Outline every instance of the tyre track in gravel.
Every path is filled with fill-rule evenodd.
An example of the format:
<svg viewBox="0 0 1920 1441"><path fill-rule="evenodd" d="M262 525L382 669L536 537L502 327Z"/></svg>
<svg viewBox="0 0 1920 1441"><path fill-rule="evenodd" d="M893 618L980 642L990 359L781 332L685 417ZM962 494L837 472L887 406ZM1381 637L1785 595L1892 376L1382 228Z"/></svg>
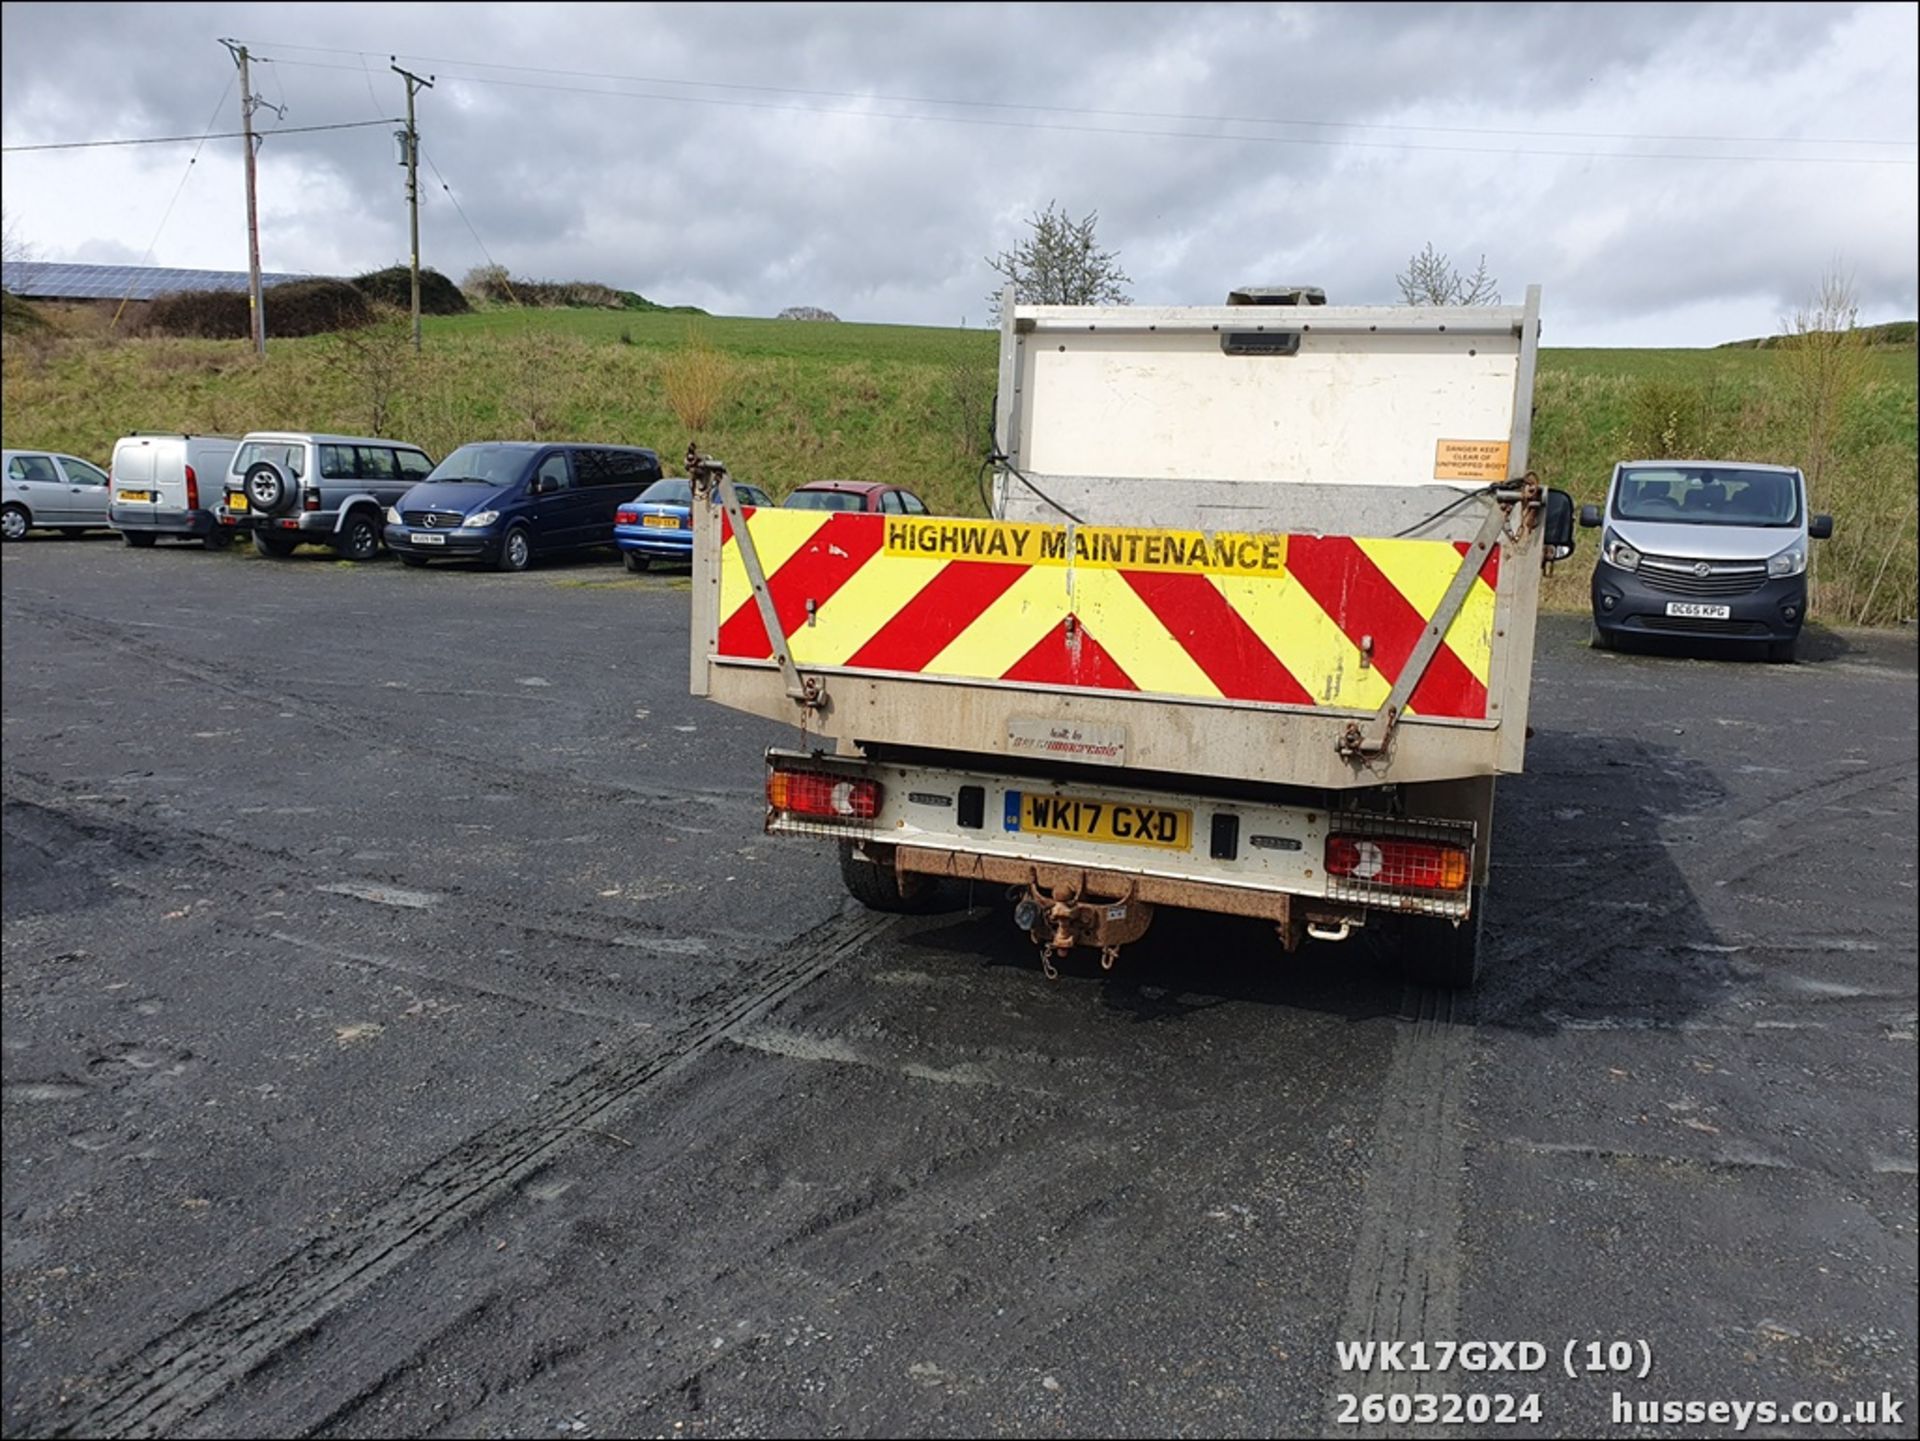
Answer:
<svg viewBox="0 0 1920 1441"><path fill-rule="evenodd" d="M1486 989L1468 997L1416 986L1407 988L1381 1099L1339 1336L1342 1340L1431 1343L1458 1339L1463 1269L1461 1183L1465 1162L1464 1118L1477 1025L1510 1023L1559 981L1696 903L1691 886L1666 884L1676 856L1716 851L1714 859L1687 872L1687 882L1734 882L1793 857L1815 841L1795 832L1795 822L1916 772L1914 760L1824 774L1726 817L1705 814L1693 822L1703 837L1661 847L1655 858L1609 873L1605 881L1554 898L1555 906L1526 915L1586 914L1579 902L1603 895L1644 905L1598 935L1584 925L1575 934L1535 936L1495 957L1495 976L1525 970L1525 981L1503 996ZM1338 1395L1443 1392L1452 1389L1450 1373L1375 1371L1340 1374L1328 1393L1328 1425L1339 1425ZM1768 826L1767 834L1729 850L1725 835L1756 822ZM1355 1429L1352 1435L1421 1435L1418 1427L1382 1425Z"/></svg>
<svg viewBox="0 0 1920 1441"><path fill-rule="evenodd" d="M150 638L131 639L114 626L57 608L42 597L27 598L9 591L5 606L23 611L38 624L72 633L75 637L269 709L293 715L325 731L364 745L370 733L384 736L375 749L422 757L452 770L481 788L552 802L585 805L644 802L687 803L720 808L754 797L751 790L693 786L680 787L586 782L577 777L518 766L500 757L485 764L449 751L385 737L377 718L335 703L295 695L274 688L270 678L227 663L199 660L157 648Z"/></svg>
<svg viewBox="0 0 1920 1441"><path fill-rule="evenodd" d="M398 1266L469 1220L589 1134L615 1125L624 1111L693 1062L862 947L884 938L904 923L898 918L861 913L837 917L777 951L765 969L721 983L700 999L705 1013L670 1031L631 1031L617 1038L617 1054L585 1067L547 1091L538 1102L484 1130L416 1173L375 1209L322 1231L297 1251L151 1341L90 1387L75 1388L94 1397L78 1414L24 1417L26 1433L65 1436L147 1437L173 1434L219 1395L304 1337Z"/></svg>
<svg viewBox="0 0 1920 1441"><path fill-rule="evenodd" d="M1608 951L1696 904L1694 891L1701 883L1724 884L1746 879L1757 870L1790 860L1818 842L1795 825L1838 803L1881 790L1920 769L1910 756L1878 765L1827 772L1724 816L1711 811L1687 818L1697 836L1662 844L1650 859L1611 870L1588 886L1553 892L1550 905L1530 911L1527 941L1492 956L1494 988L1483 982L1477 997L1477 1015L1483 1023L1510 1024L1546 991ZM1636 905L1619 923L1601 929L1582 923L1583 903L1602 898ZM1764 836L1729 846L1726 837L1756 823L1768 828ZM1672 875L1681 856L1707 855L1683 877ZM1496 987L1500 978L1520 975L1526 979L1504 994ZM1567 930L1534 925L1561 916L1567 917ZM1669 881L1650 890L1647 881Z"/></svg>
<svg viewBox="0 0 1920 1441"><path fill-rule="evenodd" d="M307 854L198 825L161 812L171 808L163 802L135 796L96 801L97 789L15 768L6 774L6 804L37 809L113 850L144 859L179 859L185 850L197 864L229 868L236 849L273 862L287 873L313 878L324 863ZM626 950L649 950L646 942L630 932L645 931L670 943L682 939L685 931L636 917L614 918L542 898L539 918L494 899L490 894L465 891L455 884L442 882L437 890L462 913L512 931ZM222 894L229 900L260 902L303 892L281 880L261 879L249 869L228 878ZM407 878L393 871L357 866L350 870L351 879L377 877L399 887ZM717 939L746 941L751 938L737 933L712 932ZM116 885L131 887L124 876L116 876Z"/></svg>

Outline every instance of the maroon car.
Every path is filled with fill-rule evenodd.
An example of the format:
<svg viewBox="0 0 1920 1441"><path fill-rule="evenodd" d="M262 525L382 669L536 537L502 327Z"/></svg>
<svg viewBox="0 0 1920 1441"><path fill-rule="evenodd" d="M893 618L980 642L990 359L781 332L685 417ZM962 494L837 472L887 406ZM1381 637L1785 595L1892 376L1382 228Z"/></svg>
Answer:
<svg viewBox="0 0 1920 1441"><path fill-rule="evenodd" d="M823 480L808 483L791 492L782 503L783 507L806 510L881 513L899 515L929 515L929 510L916 494L901 487L882 483L840 480Z"/></svg>

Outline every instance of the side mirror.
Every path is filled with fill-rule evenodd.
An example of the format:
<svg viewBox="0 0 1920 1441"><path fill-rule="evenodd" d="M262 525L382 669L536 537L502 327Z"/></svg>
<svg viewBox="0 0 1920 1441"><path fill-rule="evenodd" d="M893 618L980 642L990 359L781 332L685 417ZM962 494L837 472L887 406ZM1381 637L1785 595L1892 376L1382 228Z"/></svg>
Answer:
<svg viewBox="0 0 1920 1441"><path fill-rule="evenodd" d="M1584 528L1595 528L1601 525L1602 519L1600 508L1592 504L1584 504L1580 507L1579 516L1579 525Z"/></svg>
<svg viewBox="0 0 1920 1441"><path fill-rule="evenodd" d="M1569 493L1556 489L1549 489L1546 494L1543 521L1543 560L1549 563L1563 559L1572 554L1575 547L1574 522L1574 505Z"/></svg>
<svg viewBox="0 0 1920 1441"><path fill-rule="evenodd" d="M1830 538L1833 533L1833 521L1831 515L1825 514L1815 514L1810 518L1809 529L1809 538L1817 540L1824 540Z"/></svg>
<svg viewBox="0 0 1920 1441"><path fill-rule="evenodd" d="M532 496L537 497L549 493L555 489L555 485L549 478L542 476L535 476L530 484L528 493Z"/></svg>

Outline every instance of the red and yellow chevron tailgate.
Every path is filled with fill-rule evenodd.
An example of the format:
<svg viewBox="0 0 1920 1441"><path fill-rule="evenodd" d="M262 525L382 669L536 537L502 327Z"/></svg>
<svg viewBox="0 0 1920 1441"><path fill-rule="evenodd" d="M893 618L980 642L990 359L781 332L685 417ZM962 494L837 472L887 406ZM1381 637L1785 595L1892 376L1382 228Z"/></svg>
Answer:
<svg viewBox="0 0 1920 1441"><path fill-rule="evenodd" d="M1375 710L1384 700L1461 562L1466 543L1274 534L1244 535L758 509L746 521L796 665L1285 705ZM1417 715L1477 720L1486 718L1499 555L1496 547L1410 700ZM719 657L767 661L773 652L732 531L723 521Z"/></svg>

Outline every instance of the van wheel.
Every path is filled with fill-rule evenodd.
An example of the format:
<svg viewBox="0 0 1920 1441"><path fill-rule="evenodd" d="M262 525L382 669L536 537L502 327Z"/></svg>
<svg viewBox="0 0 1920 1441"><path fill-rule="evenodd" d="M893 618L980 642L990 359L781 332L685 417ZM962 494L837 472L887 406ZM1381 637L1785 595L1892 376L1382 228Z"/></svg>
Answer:
<svg viewBox="0 0 1920 1441"><path fill-rule="evenodd" d="M623 553L625 567L627 571L634 573L643 573L648 571L650 567L650 558L631 551Z"/></svg>
<svg viewBox="0 0 1920 1441"><path fill-rule="evenodd" d="M25 507L16 503L10 503L0 508L0 538L10 542L20 540L26 535L31 523L29 514Z"/></svg>
<svg viewBox="0 0 1920 1441"><path fill-rule="evenodd" d="M270 558L281 559L289 557L297 545L297 541L256 531L253 536L253 545L260 554Z"/></svg>
<svg viewBox="0 0 1920 1441"><path fill-rule="evenodd" d="M499 555L494 567L501 572L523 572L529 568L532 558L532 546L526 527L516 525L508 530L502 541Z"/></svg>
<svg viewBox="0 0 1920 1441"><path fill-rule="evenodd" d="M157 536L150 532L123 532L125 543L129 546L135 548L151 548L156 544Z"/></svg>
<svg viewBox="0 0 1920 1441"><path fill-rule="evenodd" d="M424 568L428 562L425 557L402 552L397 555L403 565L410 568Z"/></svg>
<svg viewBox="0 0 1920 1441"><path fill-rule="evenodd" d="M890 848L874 847L873 852L879 859L878 863L860 858L852 841L840 844L840 868L846 891L870 910L891 913L923 913L939 908L942 899L940 884L932 878L918 875L901 877L892 864Z"/></svg>
<svg viewBox="0 0 1920 1441"><path fill-rule="evenodd" d="M376 557L380 547L379 530L369 512L361 509L350 516L335 543L336 551L342 558L353 561L366 561Z"/></svg>
<svg viewBox="0 0 1920 1441"><path fill-rule="evenodd" d="M1592 649L1604 651L1613 651L1618 648L1616 638L1608 632L1604 631L1596 624L1591 624L1590 629L1590 639L1589 644Z"/></svg>
<svg viewBox="0 0 1920 1441"><path fill-rule="evenodd" d="M1797 643L1797 638L1767 642L1766 655L1769 662L1775 664L1789 664L1794 663Z"/></svg>
<svg viewBox="0 0 1920 1441"><path fill-rule="evenodd" d="M1472 887L1470 916L1458 923L1441 917L1405 917L1396 932L1400 973L1410 982L1443 990L1464 990L1474 986L1484 925L1485 886Z"/></svg>
<svg viewBox="0 0 1920 1441"><path fill-rule="evenodd" d="M225 551L233 545L234 535L232 531L217 527L203 536L203 547L210 551Z"/></svg>

